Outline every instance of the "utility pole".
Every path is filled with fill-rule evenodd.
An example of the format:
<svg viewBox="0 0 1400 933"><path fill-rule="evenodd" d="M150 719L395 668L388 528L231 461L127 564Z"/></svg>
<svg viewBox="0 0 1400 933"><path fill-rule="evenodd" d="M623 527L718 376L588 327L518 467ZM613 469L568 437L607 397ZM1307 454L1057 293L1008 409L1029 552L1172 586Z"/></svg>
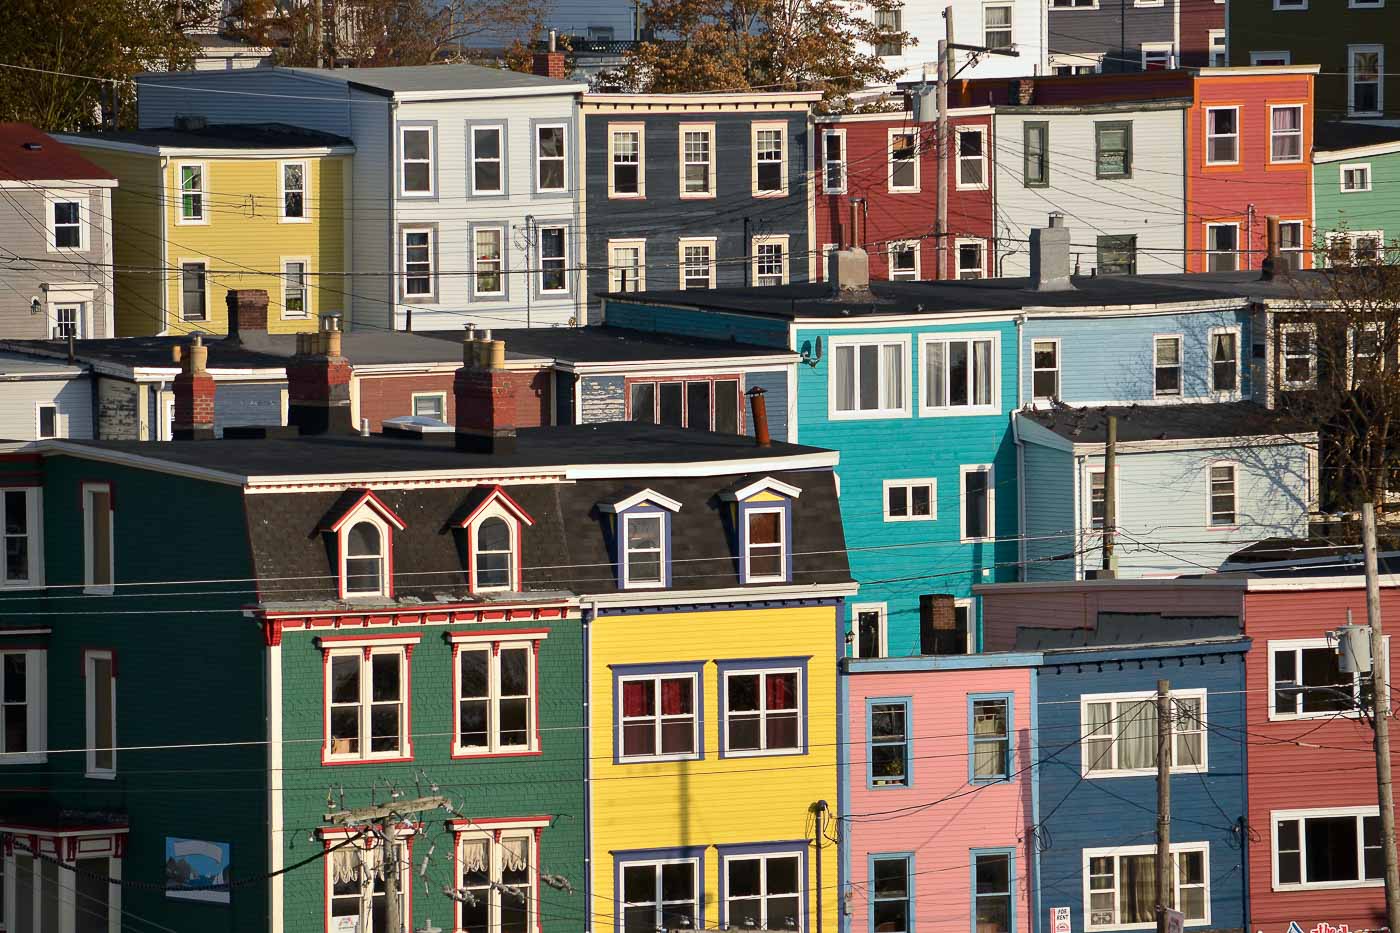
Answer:
<svg viewBox="0 0 1400 933"><path fill-rule="evenodd" d="M1400 868L1397 863L1395 817L1389 733L1389 711L1388 660L1384 648L1377 555L1377 541L1374 505L1368 502L1362 505L1363 543L1367 609L1372 660L1373 723L1375 732L1376 769L1385 874L1386 907L1389 930L1400 930Z"/></svg>
<svg viewBox="0 0 1400 933"><path fill-rule="evenodd" d="M1102 548L1102 572L1099 578L1111 578L1114 570L1114 553L1116 533L1116 457L1117 435L1117 416L1109 415L1107 421L1107 433L1104 466L1104 503L1105 507Z"/></svg>
<svg viewBox="0 0 1400 933"><path fill-rule="evenodd" d="M1157 713L1157 821L1155 866L1157 894L1157 932L1167 932L1168 910L1174 908L1174 886L1172 876L1173 866L1170 849L1170 773L1172 753L1172 710L1169 680L1159 679L1157 683L1156 709Z"/></svg>
<svg viewBox="0 0 1400 933"><path fill-rule="evenodd" d="M937 80L937 99L938 117L936 125L936 140L938 160L937 203L935 242L937 260L935 274L935 279L943 279L945 275L947 252L949 145L949 87L954 73L953 22L953 6L944 7L945 37L938 45Z"/></svg>
<svg viewBox="0 0 1400 933"><path fill-rule="evenodd" d="M433 796L375 806L325 813L322 818L328 822L344 826L366 825L379 838L382 846L381 869L384 873L385 889L386 929L389 933L404 933L404 919L401 915L398 857L394 826L405 815L437 809L452 809L447 797Z"/></svg>

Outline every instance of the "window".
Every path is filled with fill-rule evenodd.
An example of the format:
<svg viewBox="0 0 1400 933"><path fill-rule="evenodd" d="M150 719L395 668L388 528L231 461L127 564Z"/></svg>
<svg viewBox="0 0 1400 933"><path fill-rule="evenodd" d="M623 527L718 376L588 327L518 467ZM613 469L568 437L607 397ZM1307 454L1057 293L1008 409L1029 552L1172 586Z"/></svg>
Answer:
<svg viewBox="0 0 1400 933"><path fill-rule="evenodd" d="M41 650L28 649L24 650L0 650L0 748L6 764L33 763L46 761L46 653Z"/></svg>
<svg viewBox="0 0 1400 933"><path fill-rule="evenodd" d="M542 192L561 192L567 190L566 151L566 128L562 125L540 125L535 128L536 148L536 190Z"/></svg>
<svg viewBox="0 0 1400 933"><path fill-rule="evenodd" d="M202 223L207 222L204 199L204 166L200 164L182 164L178 167L181 194L179 223Z"/></svg>
<svg viewBox="0 0 1400 933"><path fill-rule="evenodd" d="M891 417L908 416L909 377L906 360L910 351L907 338L885 342L874 340L869 342L835 339L831 341L831 364L829 409L834 418Z"/></svg>
<svg viewBox="0 0 1400 933"><path fill-rule="evenodd" d="M435 290L434 268L435 234L434 229L407 229L402 232L403 242L404 280L403 295L410 298L417 297L431 299Z"/></svg>
<svg viewBox="0 0 1400 933"><path fill-rule="evenodd" d="M805 862L801 854L767 854L767 855L724 856L725 886L723 929L801 930L805 927L803 910Z"/></svg>
<svg viewBox="0 0 1400 933"><path fill-rule="evenodd" d="M636 931L701 929L699 858L677 858L659 862L620 864L622 921L621 930Z"/></svg>
<svg viewBox="0 0 1400 933"><path fill-rule="evenodd" d="M889 247L889 280L918 280L920 276L919 265L919 245L917 241L891 243Z"/></svg>
<svg viewBox="0 0 1400 933"><path fill-rule="evenodd" d="M1224 67L1228 64L1227 53L1228 49L1225 30L1221 29L1217 30L1213 29L1208 31L1209 41L1209 66L1214 67Z"/></svg>
<svg viewBox="0 0 1400 933"><path fill-rule="evenodd" d="M1141 67L1143 71L1158 71L1169 70L1174 67L1174 47L1169 43L1144 43L1141 47Z"/></svg>
<svg viewBox="0 0 1400 933"><path fill-rule="evenodd" d="M108 650L84 650L84 668L86 707L86 777L113 778L116 771L116 674L114 654Z"/></svg>
<svg viewBox="0 0 1400 933"><path fill-rule="evenodd" d="M970 737L970 769L972 781L993 781L1008 780L1011 773L1011 698L1007 696L987 697L969 697Z"/></svg>
<svg viewBox="0 0 1400 933"><path fill-rule="evenodd" d="M988 4L983 6L984 22L984 45L989 48L1002 49L1012 48L1012 4Z"/></svg>
<svg viewBox="0 0 1400 933"><path fill-rule="evenodd" d="M1308 10L1308 0L1274 0L1273 5L1273 9L1277 11L1284 10Z"/></svg>
<svg viewBox="0 0 1400 933"><path fill-rule="evenodd" d="M90 592L111 593L114 582L114 519L111 488L107 483L84 483L83 487L85 588ZM10 518L7 510L6 520Z"/></svg>
<svg viewBox="0 0 1400 933"><path fill-rule="evenodd" d="M1085 908L1086 930L1115 928L1151 928L1156 924L1156 900L1155 848L1148 846L1125 846L1111 849L1085 849L1083 870L1088 879ZM1175 906L1183 913L1186 924L1209 923L1209 843L1184 843L1171 845L1174 864Z"/></svg>
<svg viewBox="0 0 1400 933"><path fill-rule="evenodd" d="M1380 45L1353 45L1349 47L1348 68L1349 98L1349 113L1353 116L1365 115L1380 116L1383 108L1383 88L1382 81L1384 48Z"/></svg>
<svg viewBox="0 0 1400 933"><path fill-rule="evenodd" d="M1009 851L995 852L981 852L973 851L974 907L974 929L979 933L1010 933L1012 926L1012 855Z"/></svg>
<svg viewBox="0 0 1400 933"><path fill-rule="evenodd" d="M887 656L887 606L881 603L852 606L852 613L855 620L854 643L856 658L879 658Z"/></svg>
<svg viewBox="0 0 1400 933"><path fill-rule="evenodd" d="M1371 190L1371 166L1368 162L1359 164L1343 164L1340 168L1341 191L1345 193L1358 192L1367 192Z"/></svg>
<svg viewBox="0 0 1400 933"><path fill-rule="evenodd" d="M404 647L417 641L417 637L408 637L403 645L369 641L344 647L326 648L324 664L327 681L326 742L323 757L326 762L340 760L400 759L411 757L406 696L408 658ZM330 638L322 638L322 645L343 644Z"/></svg>
<svg viewBox="0 0 1400 933"><path fill-rule="evenodd" d="M82 204L77 201L52 201L52 246L57 249L65 249L82 250L84 245L83 228L81 213Z"/></svg>
<svg viewBox="0 0 1400 933"><path fill-rule="evenodd" d="M362 520L350 526L343 539L342 587L344 596L378 596L387 595L386 564L386 532L378 523L368 520Z"/></svg>
<svg viewBox="0 0 1400 933"><path fill-rule="evenodd" d="M383 930L387 929L384 846L377 843L369 847L361 839L330 853L326 859L329 879L330 932ZM393 863L400 875L399 892L402 901L411 885L411 869L406 842L396 841ZM328 846L345 841L332 836L326 840Z"/></svg>
<svg viewBox="0 0 1400 933"><path fill-rule="evenodd" d="M1031 350L1032 356L1032 396L1036 399L1055 399L1060 397L1060 341L1052 339L1033 341Z"/></svg>
<svg viewBox="0 0 1400 933"><path fill-rule="evenodd" d="M307 276L307 264L305 260L283 261L283 306L282 313L284 318L304 318L309 316Z"/></svg>
<svg viewBox="0 0 1400 933"><path fill-rule="evenodd" d="M307 220L307 162L281 162L281 204L282 208L281 219L286 220Z"/></svg>
<svg viewBox="0 0 1400 933"><path fill-rule="evenodd" d="M1157 702L1155 693L1089 695L1081 697L1083 775L1100 777L1154 772L1157 765ZM1206 765L1205 722L1206 694L1204 690L1171 692L1173 741L1171 769L1180 772L1204 772Z"/></svg>
<svg viewBox="0 0 1400 933"><path fill-rule="evenodd" d="M987 185L985 138L985 131L982 127L966 128L959 127L957 131L957 173L956 186L959 190L968 189L985 189Z"/></svg>
<svg viewBox="0 0 1400 933"><path fill-rule="evenodd" d="M682 759L703 757L699 754L698 673L689 671L684 673L618 677L619 710L618 731L620 735L619 760L640 759Z"/></svg>
<svg viewBox="0 0 1400 933"><path fill-rule="evenodd" d="M473 263L472 292L475 297L501 296L505 294L505 282L503 272L504 229L500 227L484 227L473 229Z"/></svg>
<svg viewBox="0 0 1400 933"><path fill-rule="evenodd" d="M1095 529L1103 529L1107 520L1106 479L1106 473L1101 470L1089 471L1088 477L1089 493L1089 514L1090 526Z"/></svg>
<svg viewBox="0 0 1400 933"><path fill-rule="evenodd" d="M505 193L505 184L503 142L503 128L499 126L484 126L471 128L472 190L473 195L495 195Z"/></svg>
<svg viewBox="0 0 1400 933"><path fill-rule="evenodd" d="M1098 4L1098 0L1050 0L1050 9L1096 9Z"/></svg>
<svg viewBox="0 0 1400 933"><path fill-rule="evenodd" d="M867 754L868 782L871 787L909 786L910 781L909 769L910 757L910 739L907 729L909 706L909 700L879 701L868 701L868 743Z"/></svg>
<svg viewBox="0 0 1400 933"><path fill-rule="evenodd" d="M1280 253L1286 269L1296 271L1302 269L1305 263L1304 242L1304 225L1302 221L1282 221L1279 226L1280 238Z"/></svg>
<svg viewBox="0 0 1400 933"><path fill-rule="evenodd" d="M181 319L186 322L203 321L207 320L206 293L206 264L202 262L181 262Z"/></svg>
<svg viewBox="0 0 1400 933"><path fill-rule="evenodd" d="M1132 122L1096 122L1095 127L1096 157L1096 178L1125 178L1132 176Z"/></svg>
<svg viewBox="0 0 1400 933"><path fill-rule="evenodd" d="M786 582L789 575L786 538L787 510L783 507L752 507L743 510L745 531L743 552L744 570L744 582Z"/></svg>
<svg viewBox="0 0 1400 933"><path fill-rule="evenodd" d="M1370 701L1371 679L1369 675L1345 673L1340 670L1338 651L1322 638L1291 641L1270 641L1269 646L1270 677L1273 685L1269 713L1271 719L1297 719L1334 717L1343 714L1358 714L1361 703Z"/></svg>
<svg viewBox="0 0 1400 933"><path fill-rule="evenodd" d="M845 130L825 130L822 135L824 174L823 188L826 194L846 193Z"/></svg>
<svg viewBox="0 0 1400 933"><path fill-rule="evenodd" d="M1207 146L1206 165L1237 164L1239 160L1239 107L1218 107L1206 109L1207 135Z"/></svg>
<svg viewBox="0 0 1400 933"><path fill-rule="evenodd" d="M1023 125L1023 182L1025 187L1046 187L1049 183L1049 150L1048 146L1049 122L1028 122Z"/></svg>
<svg viewBox="0 0 1400 933"><path fill-rule="evenodd" d="M875 54L881 57L899 56L903 54L902 36L903 32L901 6L892 9L874 10L874 24L881 37L876 43Z"/></svg>
<svg viewBox="0 0 1400 933"><path fill-rule="evenodd" d="M1239 391L1239 332L1235 330L1218 330L1210 332L1209 339L1211 390L1217 393L1233 393Z"/></svg>
<svg viewBox="0 0 1400 933"><path fill-rule="evenodd" d="M917 131L891 130L888 135L890 165L888 186L890 191L918 191L920 182L918 159L919 149Z"/></svg>
<svg viewBox="0 0 1400 933"><path fill-rule="evenodd" d="M539 287L540 293L566 293L568 289L567 264L567 228L562 226L545 226L538 228L540 269Z"/></svg>
<svg viewBox="0 0 1400 933"><path fill-rule="evenodd" d="M960 539L965 542L990 539L993 535L993 503L994 491L992 481L993 469L991 465L964 466L960 467L962 488L962 505Z"/></svg>
<svg viewBox="0 0 1400 933"><path fill-rule="evenodd" d="M632 125L623 127L610 126L611 170L609 189L609 197L644 197L643 161L642 157L644 127Z"/></svg>
<svg viewBox="0 0 1400 933"><path fill-rule="evenodd" d="M412 416L417 417L429 418L441 422L446 422L446 393L440 392L438 393L416 393L411 396Z"/></svg>
<svg viewBox="0 0 1400 933"><path fill-rule="evenodd" d="M511 525L506 519L498 516L488 516L480 521L475 527L473 551L475 592L494 590L507 590L512 587L515 577L512 566L515 550Z"/></svg>
<svg viewBox="0 0 1400 933"><path fill-rule="evenodd" d="M715 287L716 268L714 262L715 238L682 238L679 242L680 260L681 264L680 285L681 290L706 289Z"/></svg>
<svg viewBox="0 0 1400 933"><path fill-rule="evenodd" d="M1369 322L1348 328L1348 337L1352 351L1352 384L1355 386L1381 372L1379 368L1383 360L1382 347L1382 325L1378 322Z"/></svg>
<svg viewBox="0 0 1400 933"><path fill-rule="evenodd" d="M666 584L668 529L666 516L660 512L650 513L625 513L621 515L623 548L623 588L661 587Z"/></svg>
<svg viewBox="0 0 1400 933"><path fill-rule="evenodd" d="M518 822L509 828L483 827L479 821L463 821L465 831L459 832L457 864L461 867L460 890L467 896L458 902L458 928L466 933L521 933L537 929L538 875L540 870L534 829L520 829ZM363 931L384 929L382 925L358 927Z"/></svg>
<svg viewBox="0 0 1400 933"><path fill-rule="evenodd" d="M681 129L681 198L710 198L715 196L716 169L713 143L715 131L713 125L683 125Z"/></svg>
<svg viewBox="0 0 1400 933"><path fill-rule="evenodd" d="M957 275L960 280L985 278L986 274L985 263L985 242L981 240L965 239L956 239L955 244L957 263Z"/></svg>
<svg viewBox="0 0 1400 933"><path fill-rule="evenodd" d="M1311 386L1314 380L1314 331L1310 324L1283 324L1280 333L1280 348L1281 364L1284 388L1302 388Z"/></svg>
<svg viewBox="0 0 1400 933"><path fill-rule="evenodd" d="M83 337L83 306L80 304L56 305L54 311L54 337L59 338L65 338L70 337L79 338Z"/></svg>
<svg viewBox="0 0 1400 933"><path fill-rule="evenodd" d="M739 413L740 396L738 379L727 378L662 381L641 380L628 383L629 416L632 421L698 429L737 435L741 429Z"/></svg>
<svg viewBox="0 0 1400 933"><path fill-rule="evenodd" d="M1285 50L1281 51L1250 51L1250 66L1286 66L1291 64L1291 51Z"/></svg>
<svg viewBox="0 0 1400 933"><path fill-rule="evenodd" d="M1303 105L1271 106L1271 162L1301 162L1303 158Z"/></svg>
<svg viewBox="0 0 1400 933"><path fill-rule="evenodd" d="M609 271L609 292L637 292L645 289L645 240L615 240L609 242Z"/></svg>
<svg viewBox="0 0 1400 933"><path fill-rule="evenodd" d="M431 196L434 192L434 177L433 154L435 130L432 126L400 126L400 194L406 196L424 195Z"/></svg>
<svg viewBox="0 0 1400 933"><path fill-rule="evenodd" d="M1097 275L1131 275L1136 273L1136 235L1100 235L1096 239L1097 255Z"/></svg>
<svg viewBox="0 0 1400 933"><path fill-rule="evenodd" d="M1206 224L1207 256L1207 271L1234 271L1238 269L1238 244L1239 228L1237 223Z"/></svg>
<svg viewBox="0 0 1400 933"><path fill-rule="evenodd" d="M1381 887L1384 882L1383 850L1378 809L1374 806L1278 812L1272 814L1274 889Z"/></svg>
<svg viewBox="0 0 1400 933"><path fill-rule="evenodd" d="M1154 337L1154 395L1158 397L1167 396L1180 396L1182 391L1182 338L1178 336Z"/></svg>
<svg viewBox="0 0 1400 933"><path fill-rule="evenodd" d="M1328 233L1327 238L1327 251L1326 260L1329 265L1343 265L1375 262L1380 258L1383 244L1383 235L1381 231L1350 231L1342 233Z"/></svg>
<svg viewBox="0 0 1400 933"><path fill-rule="evenodd" d="M538 677L536 658L544 632L521 631L517 637L515 633L479 634L452 634L456 664L457 719L453 756L538 751L538 737L535 716Z"/></svg>
<svg viewBox="0 0 1400 933"><path fill-rule="evenodd" d="M787 124L754 124L752 129L754 157L753 176L753 195L758 196L787 195L787 168L785 155L787 131Z"/></svg>
<svg viewBox="0 0 1400 933"><path fill-rule="evenodd" d="M1237 523L1236 482L1236 467L1232 464L1218 464L1210 466L1209 491L1209 517L1208 526L1213 527L1234 527Z"/></svg>
<svg viewBox="0 0 1400 933"><path fill-rule="evenodd" d="M910 880L912 856L871 856L870 873L870 905L872 929L886 933L910 933L914 914Z"/></svg>
<svg viewBox="0 0 1400 933"><path fill-rule="evenodd" d="M54 438L60 436L60 414L57 406L50 404L38 404L37 409L37 437L41 439L48 438ZM8 529L4 535L7 539L12 535ZM27 563L27 556L24 561Z"/></svg>
<svg viewBox="0 0 1400 933"><path fill-rule="evenodd" d="M936 519L936 479L918 479L916 480L884 480L885 514L885 521L927 521Z"/></svg>
<svg viewBox="0 0 1400 933"><path fill-rule="evenodd" d="M924 365L923 380L924 388L920 413L924 415L958 415L978 413L991 414L999 410L999 396L997 380L999 338L993 334L985 335L980 334L954 337L925 337L920 340Z"/></svg>
<svg viewBox="0 0 1400 933"><path fill-rule="evenodd" d="M753 256L753 277L755 285L765 286L786 284L788 278L786 249L787 236L780 237L755 237L752 242Z"/></svg>
<svg viewBox="0 0 1400 933"><path fill-rule="evenodd" d="M797 662L793 667L766 667L775 661L764 661L764 669L748 669L752 661L738 668L730 662L719 662L723 697L724 724L721 733L724 739L723 751L727 756L801 752L805 750L804 731L805 703L804 662Z"/></svg>

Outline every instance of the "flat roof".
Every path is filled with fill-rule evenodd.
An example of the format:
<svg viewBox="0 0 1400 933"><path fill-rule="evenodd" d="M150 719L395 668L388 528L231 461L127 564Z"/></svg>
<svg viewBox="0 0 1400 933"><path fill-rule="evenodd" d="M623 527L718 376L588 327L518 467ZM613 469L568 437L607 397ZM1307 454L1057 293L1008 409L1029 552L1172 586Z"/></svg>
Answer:
<svg viewBox="0 0 1400 933"><path fill-rule="evenodd" d="M492 338L504 339L508 360L518 355L584 364L698 360L743 357L787 359L795 355L789 350L725 341L690 338L604 325L594 325L578 328L529 328L491 329ZM433 332L431 336L460 344L462 336L459 332Z"/></svg>
<svg viewBox="0 0 1400 933"><path fill-rule="evenodd" d="M1350 121L1318 122L1314 128L1314 158L1325 157L1351 150L1375 147L1400 146L1400 125L1390 125Z"/></svg>
<svg viewBox="0 0 1400 933"><path fill-rule="evenodd" d="M353 141L345 137L282 123L237 123L211 124L201 129L182 130L173 127L106 131L90 131L70 134L66 137L73 142L112 143L153 148L194 149L269 149L273 150L353 147Z"/></svg>
<svg viewBox="0 0 1400 933"><path fill-rule="evenodd" d="M84 369L79 365L68 365L63 361L50 361L17 354L0 352L0 381L6 377L33 378L44 376L58 378L69 378L83 375Z"/></svg>
<svg viewBox="0 0 1400 933"><path fill-rule="evenodd" d="M1247 401L1236 402L1130 405L1087 408L1060 406L1043 409L1023 409L1017 414L1076 444L1106 444L1108 417L1117 416L1117 437L1120 444L1133 442L1314 434L1317 428L1300 418Z"/></svg>
<svg viewBox="0 0 1400 933"><path fill-rule="evenodd" d="M430 92L521 90L535 90L540 92L574 93L586 87L583 83L555 79L503 69L491 68L461 63L430 64L432 65L322 69L302 67L285 67L280 70L392 94Z"/></svg>
<svg viewBox="0 0 1400 933"><path fill-rule="evenodd" d="M1014 651L1048 652L1178 645L1191 645L1237 641L1243 638L1241 620L1235 616L1165 616L1159 613L1117 613L1100 611L1094 628L1077 628L1022 626L1017 627Z"/></svg>

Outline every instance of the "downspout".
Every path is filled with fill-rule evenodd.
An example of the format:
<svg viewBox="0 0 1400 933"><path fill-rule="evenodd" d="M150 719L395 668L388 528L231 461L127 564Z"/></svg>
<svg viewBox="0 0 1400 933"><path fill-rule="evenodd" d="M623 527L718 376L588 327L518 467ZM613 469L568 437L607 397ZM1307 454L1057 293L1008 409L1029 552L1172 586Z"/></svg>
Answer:
<svg viewBox="0 0 1400 933"><path fill-rule="evenodd" d="M849 662L845 657L845 621L844 600L838 600L836 615L837 643L837 770L838 779L836 833L838 845L837 882L837 933L846 933L849 926L847 891L850 875L850 852L842 829L841 815L849 812L850 780L850 756L847 741L847 714L849 687Z"/></svg>
<svg viewBox="0 0 1400 933"><path fill-rule="evenodd" d="M399 238L397 230L397 206L399 167L398 139L396 126L399 101L395 98L391 98L387 112L387 128L390 152L390 173L388 183L388 255L391 261L388 278L389 292L387 296L388 314L388 331L396 330L396 315L400 282L398 271L400 267Z"/></svg>
<svg viewBox="0 0 1400 933"><path fill-rule="evenodd" d="M816 805L816 838L815 879L817 895L816 900L816 933L824 933L824 904L823 863L822 852L823 846L825 817L830 808L826 800L819 800Z"/></svg>
<svg viewBox="0 0 1400 933"><path fill-rule="evenodd" d="M591 680L591 624L597 613L596 598L581 612L581 622L584 662L582 688L582 710L583 714L586 756L584 791L585 816L584 821L584 876L583 881L585 913L584 931L588 933L592 930L593 906L592 893L593 885L592 862L592 815L591 800L594 760L591 750L592 728L590 702Z"/></svg>
<svg viewBox="0 0 1400 933"><path fill-rule="evenodd" d="M158 186L159 224L158 229L162 234L159 238L159 263L162 270L169 269L167 227L172 222L167 213L168 206L167 173L169 165L169 157L159 157L159 182ZM169 299L170 285L162 274L159 305L161 316L159 335L163 336L169 333L170 305ZM113 292L113 304L115 305L115 292ZM113 314L115 328L115 306Z"/></svg>
<svg viewBox="0 0 1400 933"><path fill-rule="evenodd" d="M1040 770L1040 758L1033 750L1031 768L1031 819L1034 832L1027 834L1027 857L1030 864L1032 921L1030 927L1034 931L1037 920L1043 917L1041 899L1039 844L1040 818L1039 782ZM1039 736L1038 715L1038 679L1040 671L1038 666L1028 670L1029 692L1029 727L1031 736Z"/></svg>
<svg viewBox="0 0 1400 933"><path fill-rule="evenodd" d="M1026 578L1026 504L1024 446L1019 434L1019 428L1016 412L1022 407L1024 355L1024 326L1027 316L1022 314L1015 317L1017 354L1016 377L1016 405L1010 416L1012 436L1016 449L1018 512L1018 525L1017 529L1019 577L1023 582Z"/></svg>

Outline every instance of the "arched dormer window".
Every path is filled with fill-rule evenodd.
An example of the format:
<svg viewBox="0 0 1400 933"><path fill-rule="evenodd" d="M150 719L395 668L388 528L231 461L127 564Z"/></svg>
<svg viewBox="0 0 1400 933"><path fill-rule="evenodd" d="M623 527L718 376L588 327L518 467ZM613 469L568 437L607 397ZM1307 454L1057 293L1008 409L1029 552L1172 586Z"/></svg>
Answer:
<svg viewBox="0 0 1400 933"><path fill-rule="evenodd" d="M619 589L665 588L671 586L671 518L681 507L681 503L650 488L627 494L613 501L598 503L599 512L615 515L613 533Z"/></svg>
<svg viewBox="0 0 1400 933"><path fill-rule="evenodd" d="M388 598L393 597L393 536L407 527L396 514L369 489L352 489L346 491L331 509L321 524L321 530L332 538L331 545L336 556L337 596L342 599L375 597Z"/></svg>
<svg viewBox="0 0 1400 933"><path fill-rule="evenodd" d="M802 492L799 488L771 477L763 477L752 481L747 480L721 493L722 500L734 503L734 524L737 534L737 559L740 583L792 583L792 522L793 504Z"/></svg>
<svg viewBox="0 0 1400 933"><path fill-rule="evenodd" d="M475 489L461 510L462 518L454 524L464 532L469 587L473 593L517 592L523 589L522 556L523 529L534 524L533 518L499 486Z"/></svg>

